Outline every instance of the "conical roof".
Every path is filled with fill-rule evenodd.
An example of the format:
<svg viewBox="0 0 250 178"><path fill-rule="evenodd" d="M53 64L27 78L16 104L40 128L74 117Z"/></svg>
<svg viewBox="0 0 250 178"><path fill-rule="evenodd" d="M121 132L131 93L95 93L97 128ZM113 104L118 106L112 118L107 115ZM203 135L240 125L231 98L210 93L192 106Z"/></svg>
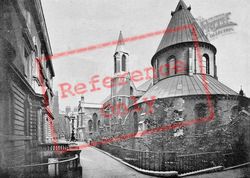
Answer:
<svg viewBox="0 0 250 178"><path fill-rule="evenodd" d="M182 1L184 0L180 0L177 6L175 11L171 13L172 17L165 33L160 43L156 53L161 50L172 45L185 42L190 42L194 41L193 38L192 30L187 28L181 28L188 25L192 25L195 29L197 34L197 38L199 42L203 42L210 43L208 39L201 28L198 24L197 22L190 12L191 8L192 7L187 7L187 5ZM173 32L171 31L170 33L170 29L175 29L177 30Z"/></svg>
<svg viewBox="0 0 250 178"><path fill-rule="evenodd" d="M124 46L125 48L125 43L123 38L122 31L120 31L118 39L116 48L115 52L126 52L123 50L125 50Z"/></svg>

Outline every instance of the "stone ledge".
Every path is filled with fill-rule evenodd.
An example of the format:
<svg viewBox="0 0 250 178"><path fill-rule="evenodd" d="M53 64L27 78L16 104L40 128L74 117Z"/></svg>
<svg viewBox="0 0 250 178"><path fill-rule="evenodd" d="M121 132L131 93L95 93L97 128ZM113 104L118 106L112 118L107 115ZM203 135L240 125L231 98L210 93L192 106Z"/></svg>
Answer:
<svg viewBox="0 0 250 178"><path fill-rule="evenodd" d="M9 136L8 137L8 141L28 141L32 140L32 136L23 136L11 135Z"/></svg>
<svg viewBox="0 0 250 178"><path fill-rule="evenodd" d="M126 162L121 159L114 156L107 152L102 150L95 147L91 147L109 156L118 161L135 170L141 173L154 176L167 177L178 177L178 172L176 171L153 171L142 169L141 169Z"/></svg>
<svg viewBox="0 0 250 178"><path fill-rule="evenodd" d="M250 162L246 162L248 163L245 163L238 165L226 168L223 170L228 170L235 169L243 167L248 166L250 165Z"/></svg>
<svg viewBox="0 0 250 178"><path fill-rule="evenodd" d="M222 166L218 166L210 168L209 168L196 171L186 173L178 175L180 176L178 177L183 177L188 176L201 174L205 173L209 173L223 171L224 169L224 167Z"/></svg>

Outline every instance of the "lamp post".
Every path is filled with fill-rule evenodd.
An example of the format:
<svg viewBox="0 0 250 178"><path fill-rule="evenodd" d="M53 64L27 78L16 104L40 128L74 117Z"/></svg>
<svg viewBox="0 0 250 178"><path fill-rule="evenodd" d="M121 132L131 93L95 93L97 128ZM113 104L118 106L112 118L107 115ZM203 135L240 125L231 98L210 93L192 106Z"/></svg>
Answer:
<svg viewBox="0 0 250 178"><path fill-rule="evenodd" d="M71 137L70 141L75 141L76 140L74 130L75 129L74 124L75 117L73 113L72 112L71 116L65 115L65 118L69 119L69 121L72 121L72 128Z"/></svg>

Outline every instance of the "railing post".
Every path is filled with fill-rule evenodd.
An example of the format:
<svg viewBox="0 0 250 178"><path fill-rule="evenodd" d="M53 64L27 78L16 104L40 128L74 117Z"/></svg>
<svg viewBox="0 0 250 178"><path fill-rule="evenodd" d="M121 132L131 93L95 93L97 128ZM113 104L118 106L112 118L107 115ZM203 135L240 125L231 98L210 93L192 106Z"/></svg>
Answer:
<svg viewBox="0 0 250 178"><path fill-rule="evenodd" d="M48 163L52 163L48 165L48 172L49 176L54 177L56 177L58 173L57 165L58 167L57 161L58 163L58 158L49 158L48 161Z"/></svg>
<svg viewBox="0 0 250 178"><path fill-rule="evenodd" d="M166 164L165 166L166 163L166 159L165 161L166 155L166 153L165 152L161 152L162 156L161 169L161 171L165 171L166 167Z"/></svg>

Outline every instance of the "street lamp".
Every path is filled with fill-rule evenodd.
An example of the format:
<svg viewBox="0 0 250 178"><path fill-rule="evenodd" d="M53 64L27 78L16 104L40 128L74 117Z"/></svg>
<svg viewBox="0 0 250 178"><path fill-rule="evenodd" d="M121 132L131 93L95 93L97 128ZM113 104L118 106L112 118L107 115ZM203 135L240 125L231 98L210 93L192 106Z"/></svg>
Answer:
<svg viewBox="0 0 250 178"><path fill-rule="evenodd" d="M75 117L73 113L72 112L71 116L65 115L65 118L69 119L69 121L72 121L72 130L71 137L70 141L75 141L76 140L74 131L75 127L74 129L74 123Z"/></svg>

